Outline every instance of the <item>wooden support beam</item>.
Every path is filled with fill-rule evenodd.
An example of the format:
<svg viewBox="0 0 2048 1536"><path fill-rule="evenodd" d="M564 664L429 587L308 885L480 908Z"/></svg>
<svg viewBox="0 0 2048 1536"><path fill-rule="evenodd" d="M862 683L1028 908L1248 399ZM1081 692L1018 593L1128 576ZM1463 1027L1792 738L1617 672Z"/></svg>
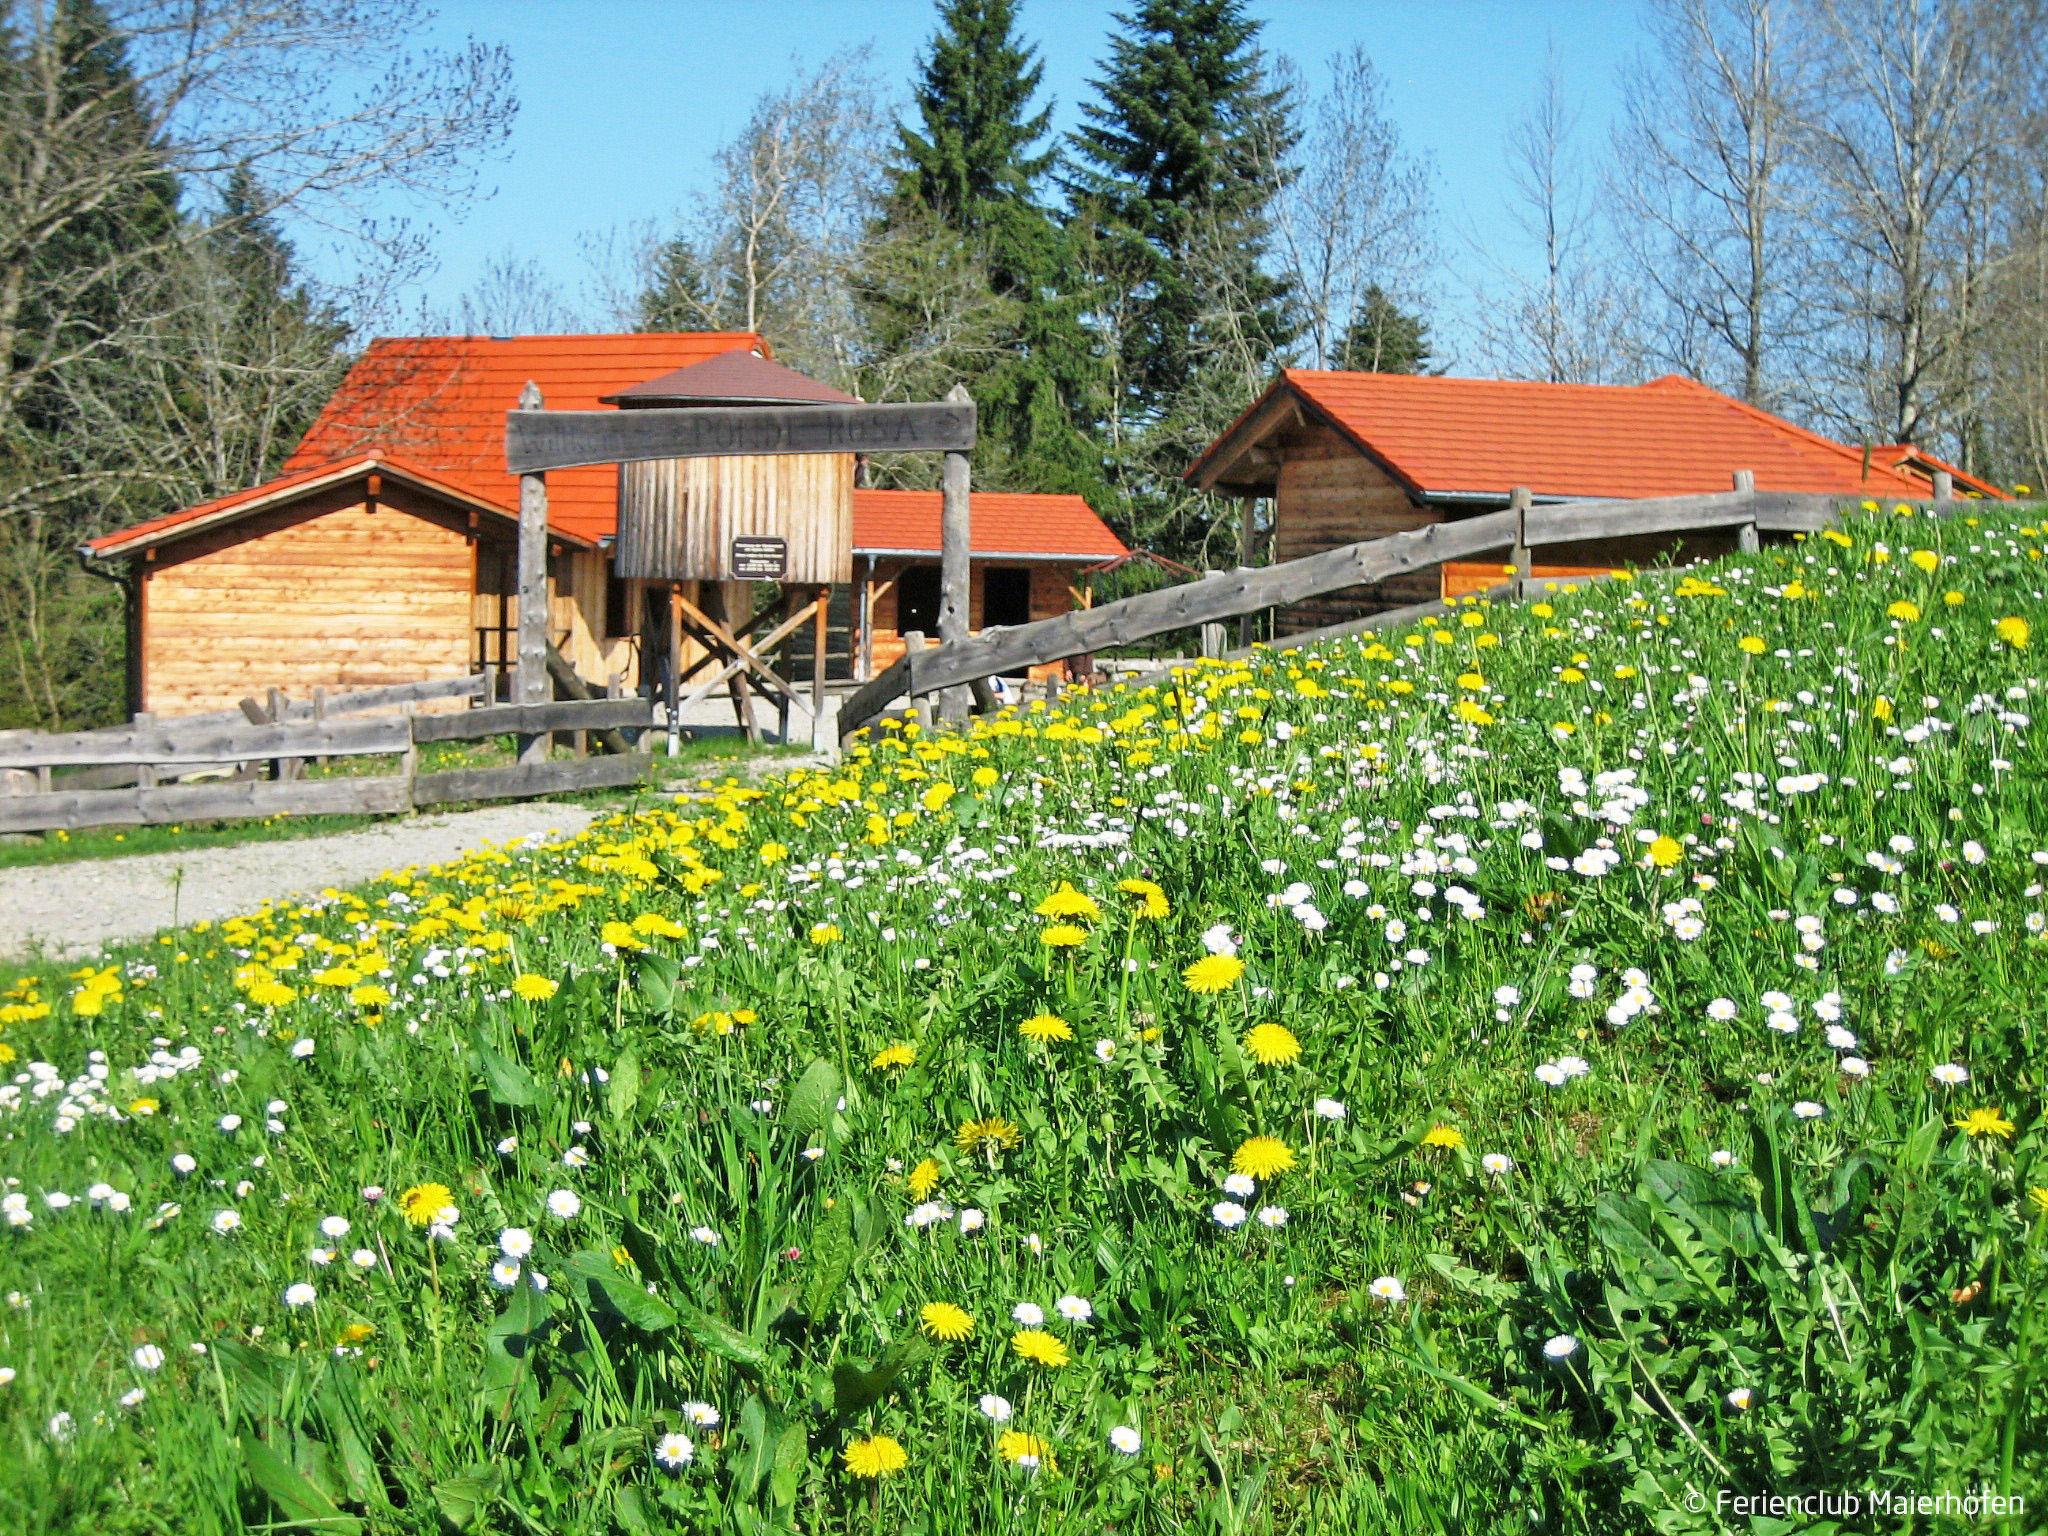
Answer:
<svg viewBox="0 0 2048 1536"><path fill-rule="evenodd" d="M970 587L971 544L970 465L967 452L954 450L945 452L942 467L942 502L940 591L937 626L941 640L949 642L967 638L971 604ZM941 717L958 722L966 717L966 698L957 692L947 692L938 700ZM956 384L947 396L950 401L968 398L964 386Z"/></svg>
<svg viewBox="0 0 2048 1536"><path fill-rule="evenodd" d="M975 441L976 415L972 400L951 394L941 403L649 408L629 410L551 411L528 417L525 404L506 418L507 469L518 474L582 465L711 456L970 450Z"/></svg>
<svg viewBox="0 0 2048 1536"><path fill-rule="evenodd" d="M729 627L678 593L676 598L687 628L699 641L724 650L744 663L745 669L755 674L770 693L792 698L796 695L794 688L770 667L757 650L733 632Z"/></svg>
<svg viewBox="0 0 2048 1536"><path fill-rule="evenodd" d="M515 702L534 705L546 701L550 689L546 668L548 601L547 560L547 498L544 472L521 473L517 554L518 630ZM545 734L520 739L518 753L520 763L539 763L546 759L548 742ZM539 413L543 402L540 389L529 380L518 399L520 412Z"/></svg>

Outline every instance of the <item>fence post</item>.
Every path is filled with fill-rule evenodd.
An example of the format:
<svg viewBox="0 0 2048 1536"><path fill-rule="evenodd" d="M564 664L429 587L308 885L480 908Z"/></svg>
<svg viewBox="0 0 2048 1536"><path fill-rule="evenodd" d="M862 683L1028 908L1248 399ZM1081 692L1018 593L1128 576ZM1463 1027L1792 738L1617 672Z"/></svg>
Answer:
<svg viewBox="0 0 2048 1536"><path fill-rule="evenodd" d="M402 707L402 712L408 723L407 745L401 761L401 773L405 788L405 802L408 811L415 810L417 806L416 793L419 759L419 747L413 731L413 722L417 717L417 705L409 702Z"/></svg>
<svg viewBox="0 0 2048 1536"><path fill-rule="evenodd" d="M1760 539L1754 515L1755 476L1752 470L1735 470L1732 478L1734 491L1738 494L1752 498L1751 519L1738 527L1736 533L1736 547L1739 553L1756 553L1760 548Z"/></svg>
<svg viewBox="0 0 2048 1536"><path fill-rule="evenodd" d="M1938 470L1932 476L1934 501L1938 503L1949 502L1953 497L1953 478L1949 471Z"/></svg>
<svg viewBox="0 0 2048 1536"><path fill-rule="evenodd" d="M1203 659L1217 659L1222 656L1226 647L1226 626L1220 622L1205 623L1200 626L1200 649Z"/></svg>
<svg viewBox="0 0 2048 1536"><path fill-rule="evenodd" d="M1533 503L1533 492L1527 487L1514 487L1510 492L1509 509L1515 516L1514 540L1508 563L1514 567L1516 575L1511 580L1508 596L1512 602L1523 598L1533 589L1531 552L1526 542L1526 514Z"/></svg>
<svg viewBox="0 0 2048 1536"><path fill-rule="evenodd" d="M137 763L137 789L148 789L156 787L158 782L158 771L155 764L147 763ZM153 713L145 712L134 715L131 724L139 739L154 720Z"/></svg>

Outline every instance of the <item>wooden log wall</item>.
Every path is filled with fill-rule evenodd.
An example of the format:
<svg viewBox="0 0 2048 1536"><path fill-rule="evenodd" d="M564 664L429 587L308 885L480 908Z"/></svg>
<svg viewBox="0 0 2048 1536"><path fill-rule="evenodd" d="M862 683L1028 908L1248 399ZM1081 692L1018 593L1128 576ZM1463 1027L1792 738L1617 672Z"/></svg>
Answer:
<svg viewBox="0 0 2048 1536"><path fill-rule="evenodd" d="M144 710L165 715L221 710L273 686L303 695L320 686L336 691L466 674L470 670L472 554L465 520L396 486L373 500L360 482L307 497L294 505L167 545L143 569L141 666Z"/></svg>
<svg viewBox="0 0 2048 1536"><path fill-rule="evenodd" d="M732 578L731 540L744 536L783 538L787 544L786 580L793 585L837 584L852 580L852 454L786 454L653 460L625 463L620 468L620 517L615 555L616 571L631 579L724 581Z"/></svg>
<svg viewBox="0 0 2048 1536"><path fill-rule="evenodd" d="M1405 489L1329 427L1309 422L1285 434L1276 491L1273 559L1276 564L1302 558L1354 543L1442 522L1442 513L1415 504ZM1435 598L1435 572L1417 572L1364 588L1324 595L1285 607L1275 617L1282 633L1319 627L1376 608L1389 608Z"/></svg>

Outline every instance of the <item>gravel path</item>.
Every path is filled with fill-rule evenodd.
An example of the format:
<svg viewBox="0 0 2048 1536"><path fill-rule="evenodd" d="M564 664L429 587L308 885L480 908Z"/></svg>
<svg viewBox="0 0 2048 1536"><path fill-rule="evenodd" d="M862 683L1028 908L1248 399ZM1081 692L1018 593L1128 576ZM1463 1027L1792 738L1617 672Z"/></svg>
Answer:
<svg viewBox="0 0 2048 1536"><path fill-rule="evenodd" d="M22 958L38 951L58 959L90 954L111 943L147 937L172 924L222 918L253 910L267 900L361 883L397 867L443 863L484 845L579 832L605 811L573 803L536 802L395 820L357 830L308 838L0 870L0 959Z"/></svg>

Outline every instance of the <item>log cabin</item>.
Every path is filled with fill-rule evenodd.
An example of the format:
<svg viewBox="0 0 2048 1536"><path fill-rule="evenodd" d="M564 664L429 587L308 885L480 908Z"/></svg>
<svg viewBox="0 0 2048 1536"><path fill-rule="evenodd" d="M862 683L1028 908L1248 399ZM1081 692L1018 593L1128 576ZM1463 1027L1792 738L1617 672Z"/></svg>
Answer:
<svg viewBox="0 0 2048 1536"><path fill-rule="evenodd" d="M1848 447L1691 380L1672 375L1633 386L1589 385L1287 369L1196 460L1184 477L1194 487L1243 498L1247 564L1253 501L1271 500L1272 561L1286 561L1374 537L1506 508L1517 487L1539 502L1613 498L1632 499L1731 490L1736 471L1752 473L1758 490L1835 493L1847 498L1925 497L1937 470L1951 473L1959 494L1998 495L1997 489L1909 445ZM1389 582L1296 605L1278 616L1282 632L1298 632L1387 609L1467 594L1503 579L1499 562L1449 562ZM1670 558L1697 559L1732 549L1732 534L1689 534L1680 539L1627 539L1538 550L1529 576L1571 576Z"/></svg>
<svg viewBox="0 0 2048 1536"><path fill-rule="evenodd" d="M530 379L551 409L845 401L852 398L775 363L766 341L754 333L651 333L620 335L386 338L370 345L273 480L96 538L79 552L93 567L119 572L126 590L130 713L186 714L227 708L277 687L296 697L507 668L515 652L518 480L504 468L504 418ZM669 472L666 491L683 523L724 535L747 530L749 518L790 513L821 531L821 556L835 563L804 574L835 579L836 671L842 678L901 652L901 631L923 623L922 594L938 558L938 493L858 489L854 454L741 456L632 466L633 473ZM593 688L651 689L663 655L687 669L698 657L669 625L668 587L617 574L621 466L597 465L549 472L549 639ZM1079 497L972 496L974 621L1007 624L1071 611L1079 571L1127 551ZM756 599L746 582L718 581L688 595L731 613Z"/></svg>

